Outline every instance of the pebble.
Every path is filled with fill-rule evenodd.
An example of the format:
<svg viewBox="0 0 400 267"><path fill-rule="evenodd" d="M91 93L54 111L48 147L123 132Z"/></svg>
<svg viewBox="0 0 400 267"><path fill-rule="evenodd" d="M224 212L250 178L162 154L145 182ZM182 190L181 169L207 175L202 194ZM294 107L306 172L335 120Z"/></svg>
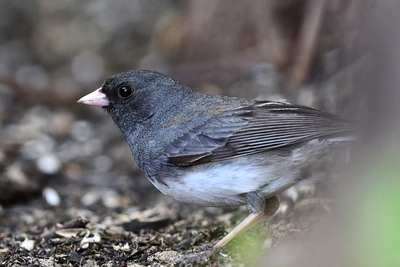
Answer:
<svg viewBox="0 0 400 267"><path fill-rule="evenodd" d="M59 195L55 189L49 187L45 187L43 190L42 194L47 203L51 206L59 206L61 199Z"/></svg>
<svg viewBox="0 0 400 267"><path fill-rule="evenodd" d="M37 168L43 173L48 174L54 174L58 172L61 168L62 167L61 164L60 160L53 154L49 154L40 157L37 159L36 164Z"/></svg>
<svg viewBox="0 0 400 267"><path fill-rule="evenodd" d="M107 207L108 208L115 208L119 207L123 205L123 199L119 196L117 192L113 190L108 190L107 192L106 190L102 196L102 199L103 205Z"/></svg>
<svg viewBox="0 0 400 267"><path fill-rule="evenodd" d="M15 163L7 167L6 170L5 175L10 182L16 184L20 185L24 185L29 184L29 180L25 173L22 170L21 164Z"/></svg>
<svg viewBox="0 0 400 267"><path fill-rule="evenodd" d="M100 192L96 191L90 191L86 193L85 194L81 199L81 204L84 206L90 206L98 202L101 198Z"/></svg>
<svg viewBox="0 0 400 267"><path fill-rule="evenodd" d="M83 248L87 248L87 244L92 243L99 243L101 241L101 237L99 233L94 233L92 237L85 236L82 240L81 239L80 246Z"/></svg>
<svg viewBox="0 0 400 267"><path fill-rule="evenodd" d="M25 238L25 240L21 243L20 247L26 249L28 251L29 251L33 250L35 242L34 240L31 240L27 238Z"/></svg>

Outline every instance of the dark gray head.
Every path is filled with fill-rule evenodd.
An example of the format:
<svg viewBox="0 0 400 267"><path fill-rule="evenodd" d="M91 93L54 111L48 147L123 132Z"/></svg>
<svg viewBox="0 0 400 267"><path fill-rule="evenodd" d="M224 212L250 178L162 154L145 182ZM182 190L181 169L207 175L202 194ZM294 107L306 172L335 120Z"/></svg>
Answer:
<svg viewBox="0 0 400 267"><path fill-rule="evenodd" d="M171 114L175 113L178 108L177 106L182 106L182 100L193 98L197 93L182 85L177 81L170 77L154 71L144 70L131 70L129 71L120 73L109 77L99 89L88 95L80 99L78 102L91 105L101 106L108 111L113 119L120 128L127 130L136 124L147 120L157 113L161 117L166 113Z"/></svg>
<svg viewBox="0 0 400 267"><path fill-rule="evenodd" d="M110 104L104 107L110 114L116 122L129 120L132 123L145 121L151 117L158 110L165 111L161 107L166 102L172 100L190 89L185 88L178 82L172 78L157 72L145 70L126 71L112 76L107 79L102 86L101 92L105 94ZM123 118L129 116L129 118Z"/></svg>

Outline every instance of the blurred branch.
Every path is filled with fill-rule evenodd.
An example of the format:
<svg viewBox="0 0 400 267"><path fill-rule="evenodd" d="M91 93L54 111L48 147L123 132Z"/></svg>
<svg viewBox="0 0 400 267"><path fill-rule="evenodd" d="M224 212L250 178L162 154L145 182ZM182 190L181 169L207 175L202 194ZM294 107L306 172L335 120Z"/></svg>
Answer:
<svg viewBox="0 0 400 267"><path fill-rule="evenodd" d="M307 3L304 15L304 20L301 26L300 35L297 46L297 50L294 56L294 62L292 66L290 77L291 81L291 88L296 87L303 83L306 79L308 77L312 62L312 60L315 54L316 46L320 31L325 9L326 0L311 0Z"/></svg>

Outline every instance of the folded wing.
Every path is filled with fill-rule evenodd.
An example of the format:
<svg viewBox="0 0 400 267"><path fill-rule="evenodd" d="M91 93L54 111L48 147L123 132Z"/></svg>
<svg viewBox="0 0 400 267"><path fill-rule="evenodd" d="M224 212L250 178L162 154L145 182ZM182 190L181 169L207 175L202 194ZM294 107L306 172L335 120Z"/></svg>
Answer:
<svg viewBox="0 0 400 267"><path fill-rule="evenodd" d="M351 130L348 122L338 117L309 107L293 105L283 102L264 101L266 102L256 102L252 105L233 110L229 110L203 120L200 124L194 123L192 128L190 122L186 124L187 132L172 142L164 151L168 158L168 163L180 166L186 166L221 160L265 151L302 142L316 138L343 133Z"/></svg>

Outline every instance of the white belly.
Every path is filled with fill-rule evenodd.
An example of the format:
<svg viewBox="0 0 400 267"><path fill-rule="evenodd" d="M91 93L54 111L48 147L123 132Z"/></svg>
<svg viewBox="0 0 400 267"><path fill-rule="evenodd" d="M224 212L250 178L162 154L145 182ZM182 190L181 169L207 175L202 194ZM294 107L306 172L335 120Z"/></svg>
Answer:
<svg viewBox="0 0 400 267"><path fill-rule="evenodd" d="M215 162L189 167L182 167L180 172L177 177L165 177L168 186L157 182L157 179L153 183L161 192L179 201L197 205L208 206L229 206L242 205L246 203L243 194L250 192L256 191L260 192L266 198L277 194L296 184L299 180L304 179L304 171L312 173L310 169L316 162L322 159L326 151L321 150L321 144L318 140L310 141L308 145L296 149L290 153L277 153L273 151L241 157L219 162Z"/></svg>
<svg viewBox="0 0 400 267"><path fill-rule="evenodd" d="M214 163L210 165L205 169L196 169L181 176L177 179L169 179L168 186L156 182L154 185L163 193L179 201L202 206L236 206L246 204L243 194L254 191L261 191L265 197L271 196L286 189L294 184L296 174L292 172L287 172L282 176L282 170L277 169L277 166L272 166L240 165L236 163L229 162L221 166Z"/></svg>

